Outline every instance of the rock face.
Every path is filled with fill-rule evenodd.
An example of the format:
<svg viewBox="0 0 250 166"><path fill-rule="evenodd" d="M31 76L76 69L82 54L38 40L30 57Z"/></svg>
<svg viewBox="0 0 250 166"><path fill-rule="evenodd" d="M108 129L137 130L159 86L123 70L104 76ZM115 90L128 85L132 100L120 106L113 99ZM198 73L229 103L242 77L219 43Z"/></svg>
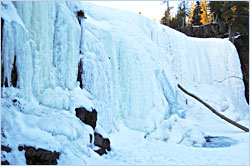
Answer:
<svg viewBox="0 0 250 166"><path fill-rule="evenodd" d="M179 29L176 29L179 31L186 34L187 36L203 38L223 38L228 37L228 28L227 23L223 22L217 22L219 23L214 23L198 26L191 26L183 27Z"/></svg>
<svg viewBox="0 0 250 166"><path fill-rule="evenodd" d="M96 126L97 117L97 113L95 109L92 110L92 112L89 111L83 107L79 107L81 108L76 108L75 110L76 112L76 116L84 123L91 126L94 130Z"/></svg>
<svg viewBox="0 0 250 166"><path fill-rule="evenodd" d="M76 113L76 116L84 123L91 126L93 129L94 130L96 126L97 117L97 113L95 109L92 109L92 112L88 111L86 108L82 107L75 109ZM107 138L103 138L103 137L100 133L94 132L94 145L100 147L100 149L94 151L100 155L107 154L106 150L110 151L111 149L110 144L110 140ZM90 133L90 143L92 143L93 136Z"/></svg>
<svg viewBox="0 0 250 166"><path fill-rule="evenodd" d="M1 165L10 165L9 161L7 160L3 160L5 159L5 155L1 153L2 154L1 157ZM5 152L9 153L13 150L9 147L4 145L1 145L1 151L5 151Z"/></svg>
<svg viewBox="0 0 250 166"><path fill-rule="evenodd" d="M1 165L10 165L10 164L6 159L5 161L1 161Z"/></svg>
<svg viewBox="0 0 250 166"><path fill-rule="evenodd" d="M20 145L18 148L20 150L24 149L25 151L26 164L31 165L56 165L57 163L57 159L59 159L60 153L55 151L53 152L43 149L40 148L36 150L34 147L29 146L25 146L22 149Z"/></svg>
<svg viewBox="0 0 250 166"><path fill-rule="evenodd" d="M1 145L1 151L4 151L8 153L11 152L12 149L10 147L3 145Z"/></svg>
<svg viewBox="0 0 250 166"><path fill-rule="evenodd" d="M98 152L96 151L97 153L101 155L100 153L105 152L103 153L107 154L106 151L106 150L110 151L111 150L110 145L110 140L107 138L102 138L104 137L100 134L96 132L94 134L95 141L94 139L94 145L100 147L102 150L99 149Z"/></svg>
<svg viewBox="0 0 250 166"><path fill-rule="evenodd" d="M241 64L241 67L243 75L243 79L245 86L245 94L247 102L249 103L249 37L248 35L244 35L239 37L235 39L234 38L234 43L237 49L239 56Z"/></svg>

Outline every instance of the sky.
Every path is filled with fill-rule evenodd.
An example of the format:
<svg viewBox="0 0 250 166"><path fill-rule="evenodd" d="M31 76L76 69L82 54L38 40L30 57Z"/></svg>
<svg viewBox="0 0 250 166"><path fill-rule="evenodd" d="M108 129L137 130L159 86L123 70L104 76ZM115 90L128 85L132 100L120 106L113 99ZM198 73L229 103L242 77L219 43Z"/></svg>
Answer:
<svg viewBox="0 0 250 166"><path fill-rule="evenodd" d="M99 5L106 6L114 8L124 9L125 10L129 10L137 13L141 12L141 14L147 17L152 20L153 20L154 17L158 23L160 20L164 15L164 13L167 7L167 4L162 4L162 1L91 1L89 2L97 4ZM169 3L170 7L175 7L175 9L171 10L175 13L178 5L178 1L170 1Z"/></svg>

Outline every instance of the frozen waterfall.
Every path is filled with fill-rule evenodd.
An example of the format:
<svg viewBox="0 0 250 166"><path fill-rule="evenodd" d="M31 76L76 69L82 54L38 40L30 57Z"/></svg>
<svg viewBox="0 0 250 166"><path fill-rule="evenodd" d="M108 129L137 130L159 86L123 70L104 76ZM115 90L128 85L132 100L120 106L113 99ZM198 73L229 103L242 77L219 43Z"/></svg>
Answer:
<svg viewBox="0 0 250 166"><path fill-rule="evenodd" d="M88 109L94 108L98 111L97 129L108 135L118 131L121 123L128 128L145 133L152 133L152 138L166 139L171 137L171 133L166 136L162 135L165 129L173 124L188 128L173 132L173 137L179 134L181 138L175 138L177 143L184 139L186 133L192 129L190 139L202 143L203 131L189 121L187 113L195 108L196 102L188 97L177 88L178 83L192 91L234 120L247 124L249 107L245 99L241 68L236 48L226 39L202 39L189 37L172 29L154 22L143 16L125 11L95 5L85 2L13 2L1 1L1 16L4 21L2 25L2 46L1 59L3 88L1 88L2 102L2 131L6 137L2 137L2 143L10 144L14 149L20 144L27 144L37 147L41 147L62 152L59 164L69 164L73 161L77 163L89 163L86 158L97 155L90 151L88 135L92 132L89 126L80 123L75 114L75 108L82 106ZM16 150L9 160L16 164L25 164L25 158ZM12 75L15 57L17 72L17 85L13 88ZM81 71L83 89L80 88L77 80L78 72L78 64L82 60ZM88 18L79 23L77 16L78 10L84 10ZM17 99L20 103L12 105L12 99Z"/></svg>

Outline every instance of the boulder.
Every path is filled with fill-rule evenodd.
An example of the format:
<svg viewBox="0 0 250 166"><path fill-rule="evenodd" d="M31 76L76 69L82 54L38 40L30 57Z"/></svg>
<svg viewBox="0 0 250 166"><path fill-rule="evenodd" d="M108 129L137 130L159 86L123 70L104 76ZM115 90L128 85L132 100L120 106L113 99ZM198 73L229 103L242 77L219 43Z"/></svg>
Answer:
<svg viewBox="0 0 250 166"><path fill-rule="evenodd" d="M99 154L101 157L103 154L107 154L108 153L104 150L106 149L99 149L94 151Z"/></svg>
<svg viewBox="0 0 250 166"><path fill-rule="evenodd" d="M96 126L97 116L97 111L94 109L92 109L92 112L88 111L86 108L82 107L78 108L75 109L76 113L76 116L84 123L91 126L94 130Z"/></svg>
<svg viewBox="0 0 250 166"><path fill-rule="evenodd" d="M96 132L94 134L94 145L99 147L105 150L107 149L109 152L111 150L110 145L110 140L107 138L102 138L104 137L100 134Z"/></svg>
<svg viewBox="0 0 250 166"><path fill-rule="evenodd" d="M6 159L5 161L1 161L1 165L10 165L10 164Z"/></svg>
<svg viewBox="0 0 250 166"><path fill-rule="evenodd" d="M25 150L25 152L26 164L31 165L56 165L57 163L57 159L59 159L60 153L55 151L54 152L47 150L39 148L40 149L35 149L34 147L28 146L23 146L25 147L20 146L18 147L19 151L23 149Z"/></svg>
<svg viewBox="0 0 250 166"><path fill-rule="evenodd" d="M3 145L1 145L1 151L4 151L8 153L11 152L12 149L10 147Z"/></svg>

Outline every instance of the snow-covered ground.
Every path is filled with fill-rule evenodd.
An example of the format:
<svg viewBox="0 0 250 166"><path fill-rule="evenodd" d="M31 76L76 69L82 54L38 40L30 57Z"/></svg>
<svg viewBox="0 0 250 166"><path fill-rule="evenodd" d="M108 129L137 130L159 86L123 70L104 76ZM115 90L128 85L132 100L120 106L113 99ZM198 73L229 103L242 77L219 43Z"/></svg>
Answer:
<svg viewBox="0 0 250 166"><path fill-rule="evenodd" d="M12 164L25 164L24 152L16 150L19 145L27 145L60 152L59 164L132 164L201 165L221 164L232 165L247 165L249 161L249 134L224 121L212 113L200 103L185 94L177 88L177 83L195 94L215 108L219 112L245 126L249 127L249 107L244 96L244 87L238 54L235 47L227 39L202 39L188 37L172 29L154 22L141 15L126 11L99 6L85 2L13 2L1 1L1 17L4 19L1 64L4 68L3 76L4 84L10 87L1 87L1 143L9 146L13 149L11 153L2 152L2 160L6 159ZM111 143L111 151L106 155L100 156L92 150L93 145L89 143L89 134L93 134L92 128L82 123L75 115L75 108L82 106L88 109L94 108L98 111L97 130L104 136L109 138ZM206 141L204 136L220 136L219 144L227 147L204 147ZM18 76L16 89L11 82L13 65L15 56ZM77 79L80 58L82 62L82 75L83 89L80 88ZM76 12L83 9L88 19L78 22Z"/></svg>

